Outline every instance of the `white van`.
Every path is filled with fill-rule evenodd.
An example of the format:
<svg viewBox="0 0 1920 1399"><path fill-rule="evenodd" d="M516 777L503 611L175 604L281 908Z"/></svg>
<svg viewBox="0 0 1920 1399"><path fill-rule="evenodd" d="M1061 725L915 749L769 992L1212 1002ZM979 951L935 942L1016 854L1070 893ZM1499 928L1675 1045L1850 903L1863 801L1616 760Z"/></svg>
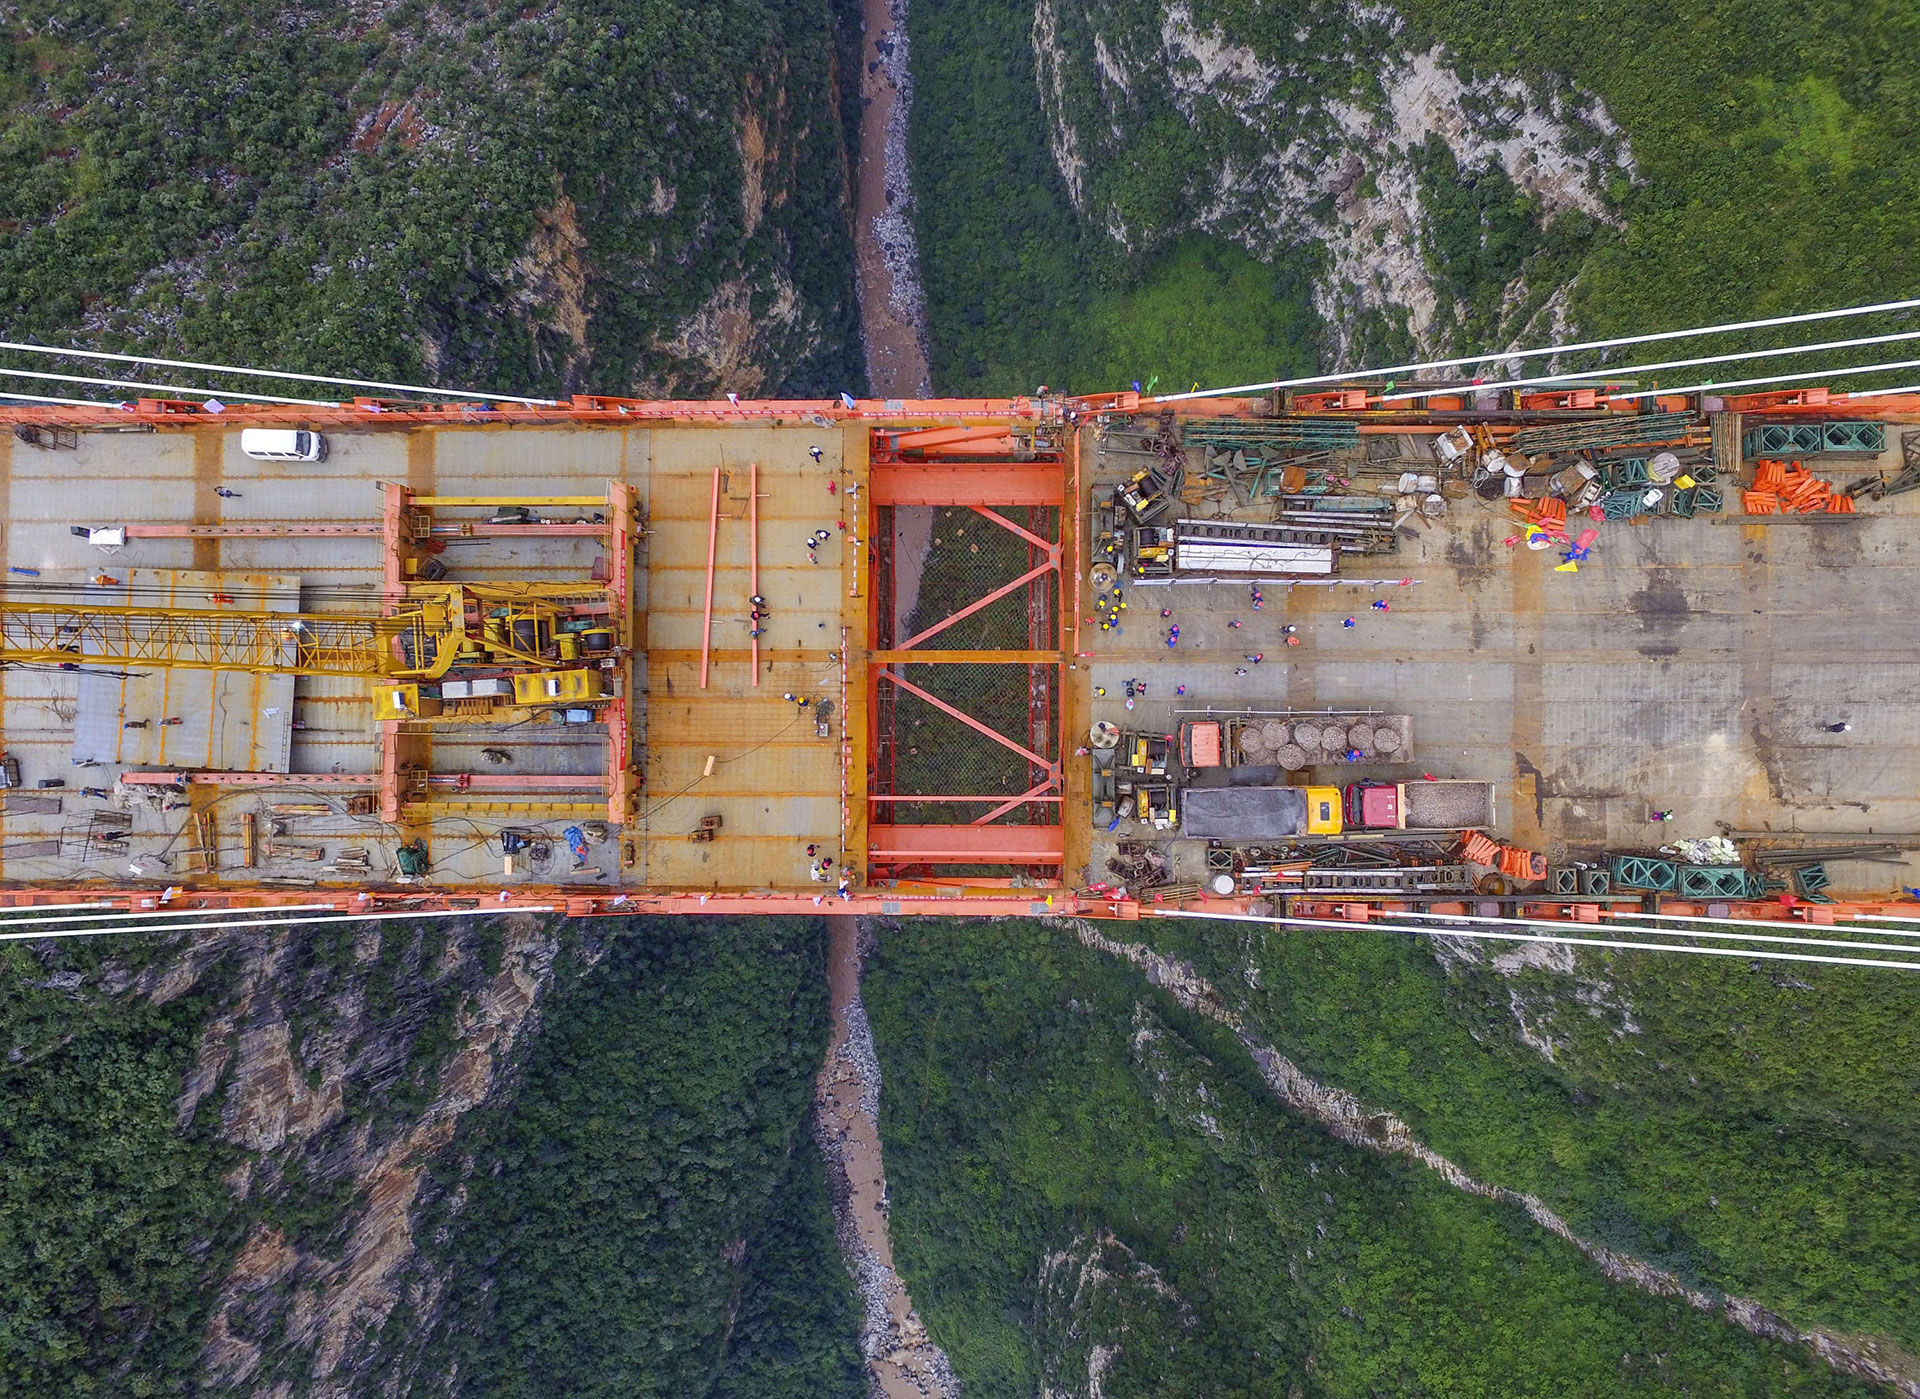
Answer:
<svg viewBox="0 0 1920 1399"><path fill-rule="evenodd" d="M241 450L248 458L283 461L322 461L327 456L327 445L323 435L303 430L279 429L243 429L241 433Z"/></svg>

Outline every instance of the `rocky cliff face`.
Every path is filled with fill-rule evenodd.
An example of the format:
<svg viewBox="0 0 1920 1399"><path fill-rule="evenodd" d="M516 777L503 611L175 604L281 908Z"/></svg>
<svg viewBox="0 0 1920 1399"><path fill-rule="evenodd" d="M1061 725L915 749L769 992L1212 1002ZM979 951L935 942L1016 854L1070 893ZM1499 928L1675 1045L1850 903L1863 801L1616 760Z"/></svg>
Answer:
<svg viewBox="0 0 1920 1399"><path fill-rule="evenodd" d="M1220 6L1197 13L1187 0L1036 0L1031 34L1054 160L1076 212L1123 249L1143 253L1195 229L1220 235L1263 257L1301 244L1319 251L1320 272L1312 296L1338 363L1365 337L1431 352L1465 337L1502 341L1556 329L1565 317L1566 293L1595 228L1615 221L1611 201L1634 175L1625 140L1596 97L1567 87L1506 76L1463 76L1443 49L1415 41L1398 15L1385 5L1354 3L1302 11L1287 22Z"/></svg>
<svg viewBox="0 0 1920 1399"><path fill-rule="evenodd" d="M267 1395L298 1391L323 1397L356 1393L355 1369L377 1346L405 1291L410 1326L432 1320L440 1280L416 1267L412 1214L423 1175L445 1151L463 1115L499 1091L513 1047L532 1030L557 943L545 921L519 914L476 927L461 920L220 936L146 976L133 990L162 1002L190 991L206 968L225 964L233 975L206 1026L175 1110L182 1128L204 1112L239 1159L225 1178L237 1216L251 1221L219 1284L205 1332L199 1380L210 1389Z"/></svg>
<svg viewBox="0 0 1920 1399"><path fill-rule="evenodd" d="M263 26L257 7L219 0L183 12L85 13L33 0L7 10L8 46L35 59L0 63L0 124L12 153L0 170L0 293L19 338L137 350L199 360L514 392L682 393L828 391L857 383L861 367L852 284L851 202L842 143L842 44L827 4L776 9L725 0L694 10L556 3L470 12L431 4L288 10Z"/></svg>
<svg viewBox="0 0 1920 1399"><path fill-rule="evenodd" d="M1178 1292L1109 1229L1077 1236L1043 1258L1036 1295L1035 1336L1043 1370L1042 1399L1097 1399L1114 1391L1117 1378L1124 1392L1153 1392L1164 1367L1167 1380L1178 1376L1181 1337L1197 1322L1192 1309Z"/></svg>

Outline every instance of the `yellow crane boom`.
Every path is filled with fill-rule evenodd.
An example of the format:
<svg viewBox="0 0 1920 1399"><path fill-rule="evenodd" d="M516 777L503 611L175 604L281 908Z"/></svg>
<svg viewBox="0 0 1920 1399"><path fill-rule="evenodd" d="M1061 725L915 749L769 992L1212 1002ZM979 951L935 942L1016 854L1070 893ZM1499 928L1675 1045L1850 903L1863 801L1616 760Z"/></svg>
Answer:
<svg viewBox="0 0 1920 1399"><path fill-rule="evenodd" d="M0 663L80 664L84 663L378 679L402 671L403 663L393 654L392 637L416 624L409 618L242 611L229 608L195 609L0 602Z"/></svg>
<svg viewBox="0 0 1920 1399"><path fill-rule="evenodd" d="M609 614L607 590L591 585L542 583L411 585L392 616L245 611L230 607L202 608L115 606L66 601L0 602L0 664L96 664L375 679L438 680L467 651L534 668L555 664L539 654L564 606L592 604ZM494 620L470 626L469 608ZM515 621L528 629L516 635Z"/></svg>

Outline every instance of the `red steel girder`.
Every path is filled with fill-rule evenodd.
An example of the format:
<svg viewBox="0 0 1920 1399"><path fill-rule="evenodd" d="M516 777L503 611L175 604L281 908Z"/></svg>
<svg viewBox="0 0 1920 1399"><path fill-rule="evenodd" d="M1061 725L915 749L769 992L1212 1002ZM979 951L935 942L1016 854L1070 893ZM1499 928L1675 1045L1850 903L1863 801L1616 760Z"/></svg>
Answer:
<svg viewBox="0 0 1920 1399"><path fill-rule="evenodd" d="M924 641L1051 571L1058 572L1062 547L1009 520L1004 516L985 506L974 504L968 508L1027 542L1032 550L1042 556L1042 561L1023 574L989 593L941 621L898 644L895 650L910 650Z"/></svg>
<svg viewBox="0 0 1920 1399"><path fill-rule="evenodd" d="M916 464L874 464L871 469L867 495L875 506L972 506L980 503L1001 506L1062 505L1065 498L1065 471L1062 461L949 462Z"/></svg>
<svg viewBox="0 0 1920 1399"><path fill-rule="evenodd" d="M1061 548L1057 542L1049 541L1027 529L1016 524L987 506L975 504L969 507L976 513L1023 539L1036 548L1044 552L1057 564Z"/></svg>
<svg viewBox="0 0 1920 1399"><path fill-rule="evenodd" d="M1025 793L1007 799L991 810L975 818L970 824L977 826L990 824L999 817L1030 801L1050 801L1057 802L1061 799L1057 794L1049 797L1041 794L1057 791L1061 780L1057 768L1051 776L1032 787Z"/></svg>
<svg viewBox="0 0 1920 1399"><path fill-rule="evenodd" d="M999 803L1003 801L1057 803L1063 799L1057 795L1034 795L1045 790L1044 786L1017 797L1007 798L1002 794L974 795L875 794L868 797L870 802L919 803Z"/></svg>
<svg viewBox="0 0 1920 1399"><path fill-rule="evenodd" d="M1060 865L1064 858L1064 828L1060 826L894 825L873 824L869 828L869 859L889 865L934 864Z"/></svg>

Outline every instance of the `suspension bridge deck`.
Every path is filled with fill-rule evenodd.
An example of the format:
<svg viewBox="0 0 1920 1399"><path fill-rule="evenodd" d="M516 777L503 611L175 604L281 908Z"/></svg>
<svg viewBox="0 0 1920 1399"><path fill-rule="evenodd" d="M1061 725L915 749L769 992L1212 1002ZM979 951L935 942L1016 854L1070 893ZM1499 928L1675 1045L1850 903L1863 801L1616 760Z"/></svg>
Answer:
<svg viewBox="0 0 1920 1399"><path fill-rule="evenodd" d="M1613 527L1580 574L1553 574L1552 557L1508 548L1505 510L1465 501L1381 565L1392 610L1373 612L1369 590L1270 587L1261 613L1246 608L1244 585L1137 589L1124 633L1088 626L1089 495L1138 466L1102 450L1105 403L650 404L579 399L566 411L356 406L305 414L330 445L322 463L258 462L239 451L239 428L292 410L209 413L188 404L66 414L80 430L71 448L0 439L8 599L123 600L158 569L218 578L296 578L305 613L380 616L419 578L501 592L560 581L603 590L615 640L604 699L569 717L563 704L382 720L380 684L349 675L294 679L285 762L257 741L268 700L215 685L191 723L210 758L186 761L146 740L93 768L74 764L79 676L56 663L0 672L0 741L23 771L0 819L0 901L184 884L193 898L473 899L574 910L806 909L848 870L858 908L883 912L1066 911L1135 917L1140 905L1089 894L1121 834L1093 829L1088 765L1075 754L1093 720L1171 732L1187 709L1377 707L1413 715L1417 761L1367 776L1488 778L1500 784L1501 835L1559 857L1612 845L1647 845L1647 809L1674 808L1680 834L1728 826L1920 832L1920 739L1907 712L1920 626L1906 607L1914 495L1830 524L1671 520ZM118 689L119 722L160 724L182 690L141 680ZM400 879L399 846L419 838L431 855L425 883ZM1875 894L1913 874L1880 864L1841 872ZM111 554L73 531L125 525L131 537ZM1200 844L1175 842L1180 874L1200 874ZM824 885L810 877L809 843L836 861ZM1132 713L1118 699L1128 677L1148 682ZM1177 648L1164 646L1163 604L1183 628Z"/></svg>

